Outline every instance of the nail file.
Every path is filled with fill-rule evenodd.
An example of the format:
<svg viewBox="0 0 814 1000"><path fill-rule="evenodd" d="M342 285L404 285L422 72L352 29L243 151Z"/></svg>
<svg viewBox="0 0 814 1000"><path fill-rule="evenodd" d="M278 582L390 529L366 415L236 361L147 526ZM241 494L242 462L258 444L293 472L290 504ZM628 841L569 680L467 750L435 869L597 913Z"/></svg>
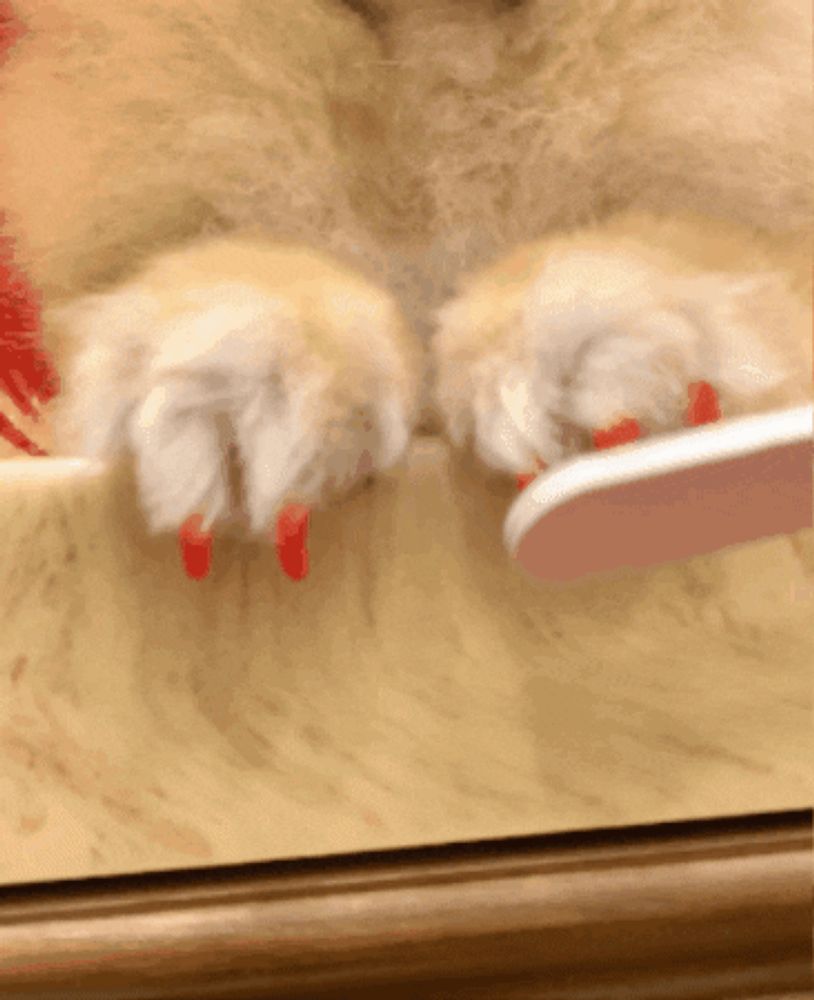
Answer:
<svg viewBox="0 0 814 1000"><path fill-rule="evenodd" d="M526 572L540 581L562 583L613 572L626 567L638 569L681 560L748 542L812 527L812 427L814 407L807 405L727 420L647 439L569 460L534 477L510 508L504 526L505 545Z"/></svg>

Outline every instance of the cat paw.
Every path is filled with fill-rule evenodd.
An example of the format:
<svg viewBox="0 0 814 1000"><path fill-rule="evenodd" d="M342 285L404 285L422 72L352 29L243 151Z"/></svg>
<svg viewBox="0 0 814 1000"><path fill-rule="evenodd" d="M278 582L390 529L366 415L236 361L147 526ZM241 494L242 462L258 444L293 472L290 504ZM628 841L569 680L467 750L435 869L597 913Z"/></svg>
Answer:
<svg viewBox="0 0 814 1000"><path fill-rule="evenodd" d="M394 465L405 452L416 415L420 375L416 346L389 296L334 262L308 250L230 237L162 255L125 285L51 311L45 318L77 344L73 364L68 368L65 443L75 452L104 461L127 452L133 459L142 509L152 532L175 531L193 519L196 532L209 532L217 522L239 520L253 532L265 532L285 504L319 505L349 489L359 478ZM240 488L236 492L230 470L238 467Z"/></svg>
<svg viewBox="0 0 814 1000"><path fill-rule="evenodd" d="M601 432L615 428L609 440L634 440L641 433L659 433L688 424L688 389L699 384L715 387L724 416L765 409L801 393L805 380L785 352L768 340L785 313L793 313L781 276L695 273L674 270L666 256L594 244L526 247L471 280L460 295L442 308L433 347L436 364L436 398L452 440L459 445L469 441L481 459L496 470L520 474L605 443Z"/></svg>

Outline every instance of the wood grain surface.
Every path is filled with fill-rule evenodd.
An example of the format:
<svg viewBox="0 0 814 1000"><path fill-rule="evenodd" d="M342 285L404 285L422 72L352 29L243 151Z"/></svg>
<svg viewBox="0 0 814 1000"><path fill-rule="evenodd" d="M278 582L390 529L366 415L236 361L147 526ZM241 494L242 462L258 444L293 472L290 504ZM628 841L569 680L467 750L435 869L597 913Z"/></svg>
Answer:
<svg viewBox="0 0 814 1000"><path fill-rule="evenodd" d="M146 537L124 473L60 477L49 459L29 460L37 480L0 465L0 882L12 882L232 863L803 807L811 804L811 665L814 660L814 545L809 532L674 566L560 588L540 586L525 577L502 550L501 528L514 488L451 456L440 441L417 440L407 465L312 520L312 577L299 584L283 578L269 544L219 537L211 579L195 584L183 576L174 539Z"/></svg>
<svg viewBox="0 0 814 1000"><path fill-rule="evenodd" d="M811 813L790 814L534 838L522 840L197 872L12 888L0 892L0 994L6 1000L152 1000L266 998L440 1000L772 1000L802 1000L811 985Z"/></svg>

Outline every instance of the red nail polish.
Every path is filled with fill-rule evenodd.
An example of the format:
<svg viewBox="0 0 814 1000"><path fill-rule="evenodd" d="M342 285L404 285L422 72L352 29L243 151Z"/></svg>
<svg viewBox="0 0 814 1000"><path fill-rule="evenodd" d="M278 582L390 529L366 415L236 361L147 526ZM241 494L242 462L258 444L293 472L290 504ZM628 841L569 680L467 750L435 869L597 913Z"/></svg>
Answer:
<svg viewBox="0 0 814 1000"><path fill-rule="evenodd" d="M537 476L541 472L547 468L547 464L538 459L537 462L537 471L532 473L517 474L516 478L518 491L523 491Z"/></svg>
<svg viewBox="0 0 814 1000"><path fill-rule="evenodd" d="M639 421L633 418L625 418L606 430L597 430L593 432L593 444L596 449L605 449L637 441L642 435L642 429Z"/></svg>
<svg viewBox="0 0 814 1000"><path fill-rule="evenodd" d="M307 540L310 512L310 508L303 504L287 504L278 516L276 527L276 545L279 562L286 575L293 580L302 580L308 575L309 567Z"/></svg>
<svg viewBox="0 0 814 1000"><path fill-rule="evenodd" d="M688 389L689 402L685 418L686 425L693 427L720 420L721 414L719 399L716 391L711 384L705 381L691 383Z"/></svg>
<svg viewBox="0 0 814 1000"><path fill-rule="evenodd" d="M183 562L187 575L193 580L202 580L209 574L212 558L212 533L202 530L203 517L199 514L193 514L187 519L179 530L179 541Z"/></svg>

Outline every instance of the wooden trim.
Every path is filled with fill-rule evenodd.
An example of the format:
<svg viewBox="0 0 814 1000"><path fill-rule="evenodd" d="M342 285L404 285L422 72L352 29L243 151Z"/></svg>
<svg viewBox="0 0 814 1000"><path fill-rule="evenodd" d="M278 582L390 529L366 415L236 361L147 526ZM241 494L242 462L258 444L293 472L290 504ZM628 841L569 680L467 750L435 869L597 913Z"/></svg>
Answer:
<svg viewBox="0 0 814 1000"><path fill-rule="evenodd" d="M138 998L321 998L448 1000L543 997L547 1000L707 1000L803 997L811 985L811 811L592 832L438 848L12 888L0 891L0 996L70 1000Z"/></svg>

